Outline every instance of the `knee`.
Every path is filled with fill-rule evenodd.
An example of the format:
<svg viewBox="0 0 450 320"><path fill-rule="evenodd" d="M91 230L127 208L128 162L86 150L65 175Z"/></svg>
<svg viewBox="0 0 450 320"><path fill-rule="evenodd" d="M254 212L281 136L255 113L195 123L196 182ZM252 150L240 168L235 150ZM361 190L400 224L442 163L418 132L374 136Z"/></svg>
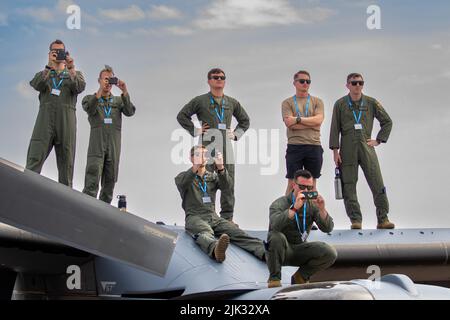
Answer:
<svg viewBox="0 0 450 320"><path fill-rule="evenodd" d="M278 249L284 247L285 241L286 243L286 238L283 233L274 231L271 234L269 241L269 250L273 250Z"/></svg>
<svg viewBox="0 0 450 320"><path fill-rule="evenodd" d="M325 264L329 265L329 266L333 265L336 260L338 255L336 249L333 247L325 243L322 243L322 256Z"/></svg>

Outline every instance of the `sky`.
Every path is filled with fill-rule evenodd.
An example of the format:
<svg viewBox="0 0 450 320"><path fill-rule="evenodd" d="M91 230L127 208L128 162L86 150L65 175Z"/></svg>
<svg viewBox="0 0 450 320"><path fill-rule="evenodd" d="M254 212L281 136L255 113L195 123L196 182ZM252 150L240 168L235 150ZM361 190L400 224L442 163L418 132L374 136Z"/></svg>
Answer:
<svg viewBox="0 0 450 320"><path fill-rule="evenodd" d="M154 222L184 225L184 215L173 177L189 168L187 153L194 140L178 126L176 116L180 109L195 96L208 92L206 74L212 67L221 67L227 74L225 93L239 100L251 118L251 127L243 139L236 143L238 162L236 169L236 202L234 219L243 229L267 230L270 204L284 193L286 185L285 168L286 133L281 117L281 101L295 93L291 76L303 68L311 73L312 82L310 93L324 100L326 118L321 128L324 162L318 186L337 229L347 229L350 225L342 202L334 199L334 164L328 142L333 103L348 92L345 87L347 73L362 72L366 82L364 93L379 100L395 123L388 143L376 147L390 203L390 219L400 228L450 227L447 204L450 156L447 140L450 136L450 110L447 106L450 81L450 2L432 1L281 0L99 1L17 1L0 2L0 96L0 156L25 167L27 149L38 110L38 93L29 86L29 80L47 64L48 44L57 38L64 41L75 61L76 68L84 73L87 83L86 90L79 95L77 107L77 147L73 188L83 190L90 127L81 105L82 96L96 92L98 72L107 64L113 67L117 76L126 82L131 98L137 109L135 116L123 120L120 172L114 195L127 194L128 211ZM363 228L376 228L376 216L372 196L361 170L357 189L363 215ZM66 22L70 15L65 10L75 3L80 9L81 29L68 29ZM42 174L57 181L56 159L53 151L44 166ZM368 29L367 22L373 15L369 5L377 5L380 10L380 29ZM372 137L375 138L379 127L375 126Z"/></svg>

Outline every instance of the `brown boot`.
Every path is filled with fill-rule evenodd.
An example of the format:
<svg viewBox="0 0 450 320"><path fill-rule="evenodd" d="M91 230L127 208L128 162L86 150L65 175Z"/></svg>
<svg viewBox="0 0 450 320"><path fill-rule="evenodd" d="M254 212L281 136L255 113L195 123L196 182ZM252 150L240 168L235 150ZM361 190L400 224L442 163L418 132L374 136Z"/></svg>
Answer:
<svg viewBox="0 0 450 320"><path fill-rule="evenodd" d="M362 224L361 222L353 221L351 225L351 229L360 229L362 228Z"/></svg>
<svg viewBox="0 0 450 320"><path fill-rule="evenodd" d="M281 286L281 282L280 280L276 280L275 278L275 280L269 279L268 282L268 288L269 288L281 287L282 285Z"/></svg>
<svg viewBox="0 0 450 320"><path fill-rule="evenodd" d="M300 275L299 271L297 271L292 275L291 280L291 284L302 284L309 283L309 281L305 280L301 274Z"/></svg>
<svg viewBox="0 0 450 320"><path fill-rule="evenodd" d="M230 239L228 235L226 234L222 234L219 238L214 249L214 254L216 261L220 263L224 261L226 257L225 254L227 248L230 242Z"/></svg>
<svg viewBox="0 0 450 320"><path fill-rule="evenodd" d="M395 224L386 219L382 223L378 223L377 225L377 229L393 229L395 228Z"/></svg>

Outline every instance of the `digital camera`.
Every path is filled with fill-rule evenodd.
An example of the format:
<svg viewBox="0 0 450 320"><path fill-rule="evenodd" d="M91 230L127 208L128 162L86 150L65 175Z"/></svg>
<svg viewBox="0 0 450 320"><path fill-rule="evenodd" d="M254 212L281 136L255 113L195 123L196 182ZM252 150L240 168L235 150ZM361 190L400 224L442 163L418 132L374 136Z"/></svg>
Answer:
<svg viewBox="0 0 450 320"><path fill-rule="evenodd" d="M57 49L56 52L57 55L56 58L57 61L62 61L66 60L67 52L63 49Z"/></svg>
<svg viewBox="0 0 450 320"><path fill-rule="evenodd" d="M318 192L316 191L306 191L301 193L306 196L304 197L308 200L312 200L317 199L318 195Z"/></svg>
<svg viewBox="0 0 450 320"><path fill-rule="evenodd" d="M117 85L118 83L118 78L116 77L111 77L108 79L108 83L112 85Z"/></svg>

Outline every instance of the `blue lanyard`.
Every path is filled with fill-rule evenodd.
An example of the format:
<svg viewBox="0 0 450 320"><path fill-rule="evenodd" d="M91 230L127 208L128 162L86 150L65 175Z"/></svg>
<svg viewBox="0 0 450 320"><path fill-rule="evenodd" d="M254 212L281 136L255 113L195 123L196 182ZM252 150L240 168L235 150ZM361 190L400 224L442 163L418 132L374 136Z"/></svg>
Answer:
<svg viewBox="0 0 450 320"><path fill-rule="evenodd" d="M360 122L361 117L362 113L361 109L359 112L358 118L356 115L355 111L353 110L351 100L349 96L347 96L348 104L349 104L349 108L352 110L356 124L359 124ZM363 101L361 97L361 108L363 105Z"/></svg>
<svg viewBox="0 0 450 320"><path fill-rule="evenodd" d="M306 216L307 202L304 202L303 207L303 232L306 232ZM298 217L298 213L296 213L295 216L296 221L298 229L300 233L301 235L302 233L302 232L299 225ZM295 204L295 198L293 192L292 195L292 204Z"/></svg>
<svg viewBox="0 0 450 320"><path fill-rule="evenodd" d="M198 182L198 185L205 196L206 194L207 196L207 183L205 179L204 180L204 176L203 178L204 182L203 180L203 186L200 181L200 180L197 175L196 178Z"/></svg>
<svg viewBox="0 0 450 320"><path fill-rule="evenodd" d="M301 115L297 101L296 95L293 96L293 97L296 109L297 115L301 116ZM310 102L310 95L308 95L307 102L305 108L305 116L308 117L308 110Z"/></svg>
<svg viewBox="0 0 450 320"><path fill-rule="evenodd" d="M99 100L100 103L108 104L107 105L108 108L105 107L107 106L103 106L103 108L105 115L106 118L110 118L112 110L112 108L110 104L113 102L113 98L112 97L109 99L109 103L102 98L104 97L100 97Z"/></svg>
<svg viewBox="0 0 450 320"><path fill-rule="evenodd" d="M223 96L222 98L222 102L221 113L220 115L218 111L216 106L215 108L215 102L211 94L210 97L210 101L212 106L213 104L215 111L215 112L220 123L223 123L224 119L224 112L225 100Z"/></svg>
<svg viewBox="0 0 450 320"><path fill-rule="evenodd" d="M61 78L57 86L56 84L55 77L52 77L53 87L53 89L59 89L63 81L63 78Z"/></svg>

